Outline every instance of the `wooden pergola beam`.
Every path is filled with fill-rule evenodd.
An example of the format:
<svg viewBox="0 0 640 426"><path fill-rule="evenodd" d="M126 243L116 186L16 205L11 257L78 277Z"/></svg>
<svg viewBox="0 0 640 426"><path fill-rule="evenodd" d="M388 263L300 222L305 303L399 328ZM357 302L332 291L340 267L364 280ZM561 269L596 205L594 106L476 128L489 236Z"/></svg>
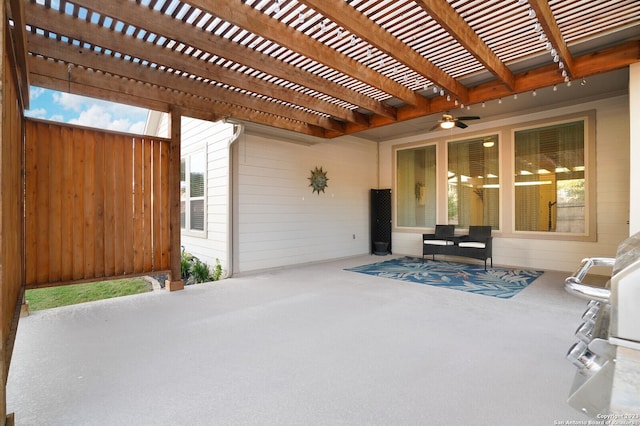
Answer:
<svg viewBox="0 0 640 426"><path fill-rule="evenodd" d="M564 40L547 0L529 0L529 4L535 13L536 17L549 41L558 54L560 59L563 63L569 78L572 79L577 77L573 58Z"/></svg>
<svg viewBox="0 0 640 426"><path fill-rule="evenodd" d="M267 55L262 54L239 44L181 23L168 16L126 0L82 0L82 6L106 16L117 16L129 24L178 41L183 41L196 48L225 58L229 60L303 86L338 99L344 100L377 114L391 118L395 117L395 109L358 92L347 88ZM64 16L54 11L47 14L48 9L43 6L29 3L25 7L28 23L49 31L54 21L60 20ZM89 31L74 31L72 27L61 33L82 41L99 27L91 25ZM362 123L364 118L360 117L354 120ZM121 37L118 42L124 43Z"/></svg>
<svg viewBox="0 0 640 426"><path fill-rule="evenodd" d="M416 4L420 6L470 53L504 84L505 84L510 91L515 89L515 77L511 71L465 21L446 0L417 0ZM441 82L436 81L436 83L442 86ZM464 98L466 102L469 99Z"/></svg>
<svg viewBox="0 0 640 426"><path fill-rule="evenodd" d="M126 44L128 54L139 59L198 76L205 79L225 84L283 101L346 121L367 125L369 120L365 115L322 100L318 98L269 82L213 64L148 43L136 38L119 34L69 16L53 16L54 11L46 10L33 21L40 25L46 25L50 31L60 34L82 34L82 42L116 52ZM100 70L105 61L99 59L105 56L83 45L70 44L30 33L27 37L29 50L33 53L55 58ZM253 102L268 102L254 96L217 87L218 97L241 106L248 106ZM140 64L129 63L129 78L143 80L150 67ZM332 130L340 131L342 124L334 120L322 120L324 124L318 122L319 114L310 114L311 124L326 125ZM127 61L114 59L105 71L123 75L116 70L120 66L127 67ZM304 119L296 116L303 111L299 108L286 115L304 121ZM189 78L175 75L175 79L180 79L188 85ZM260 109L258 104L255 109Z"/></svg>
<svg viewBox="0 0 640 426"><path fill-rule="evenodd" d="M509 90L502 82L496 81L485 83L469 89L469 104L476 104L509 96L514 94L552 86L563 83L564 79L558 71L558 67L554 63L515 76L515 91ZM575 62L576 75L580 78L612 71L626 67L640 59L640 41L631 41L624 44L600 51L584 55L574 58ZM400 122L425 116L423 112L410 106L406 106L398 109L398 114L396 122ZM452 103L447 101L440 96L431 102L431 113L444 112L454 107ZM370 128L382 127L393 123L381 117L375 117L370 124ZM345 134L357 133L362 130L353 125L346 125ZM327 137L336 137L341 135L328 132Z"/></svg>
<svg viewBox="0 0 640 426"><path fill-rule="evenodd" d="M428 100L417 93L345 55L340 53L329 47L279 21L264 14L238 0L217 0L214 8L208 0L190 0L191 4L218 17L294 51L364 83L381 90L413 106L424 108L428 108Z"/></svg>
<svg viewBox="0 0 640 426"><path fill-rule="evenodd" d="M181 76L175 73L163 71L106 55L102 53L86 54L83 48L33 34L28 37L31 53L46 53L55 59L94 69L176 91L184 92L190 95L212 99L224 99L226 103L290 118L338 132L343 131L344 127L342 123L306 111L252 96L245 95L241 93L227 90L212 84Z"/></svg>
<svg viewBox="0 0 640 426"><path fill-rule="evenodd" d="M299 0L366 41L408 67L424 76L464 102L467 102L467 88L440 69L402 41L392 35L382 27L372 24L371 20L343 0ZM420 105L408 102L416 107Z"/></svg>
<svg viewBox="0 0 640 426"><path fill-rule="evenodd" d="M164 88L78 67L72 67L70 72L67 64L38 57L29 56L29 62L32 74L33 84L43 87L65 92L91 96L87 93L100 93L100 98L111 100L119 99L122 103L139 106L155 102L166 107L157 110L166 111L171 110L167 105L173 105L181 107L184 115L198 117L203 111L221 118L232 116L239 119L319 137L324 137L325 130L317 126L278 116L228 104L215 100L207 99Z"/></svg>

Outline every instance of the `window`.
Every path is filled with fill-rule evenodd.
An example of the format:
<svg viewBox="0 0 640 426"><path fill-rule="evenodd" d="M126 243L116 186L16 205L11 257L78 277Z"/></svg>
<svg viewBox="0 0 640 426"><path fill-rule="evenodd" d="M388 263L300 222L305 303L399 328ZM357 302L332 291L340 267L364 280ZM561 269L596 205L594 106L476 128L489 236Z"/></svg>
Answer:
<svg viewBox="0 0 640 426"><path fill-rule="evenodd" d="M586 232L585 139L585 125L583 120L515 132L515 227L516 231L538 231L572 233L582 234Z"/></svg>
<svg viewBox="0 0 640 426"><path fill-rule="evenodd" d="M397 151L397 214L397 227L434 227L436 223L436 149L435 145Z"/></svg>
<svg viewBox="0 0 640 426"><path fill-rule="evenodd" d="M499 165L498 134L448 143L448 175L447 179L448 207L448 223L467 229L470 225L491 225L493 229L499 229Z"/></svg>
<svg viewBox="0 0 640 426"><path fill-rule="evenodd" d="M191 231L205 231L205 222L206 218L205 209L206 156L203 152L199 152L181 159L181 229Z"/></svg>

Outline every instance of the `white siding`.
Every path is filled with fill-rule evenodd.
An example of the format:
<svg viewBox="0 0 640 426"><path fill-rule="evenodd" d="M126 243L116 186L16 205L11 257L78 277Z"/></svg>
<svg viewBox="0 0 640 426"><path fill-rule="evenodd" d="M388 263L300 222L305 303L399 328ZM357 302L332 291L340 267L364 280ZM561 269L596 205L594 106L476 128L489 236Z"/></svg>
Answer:
<svg viewBox="0 0 640 426"><path fill-rule="evenodd" d="M213 265L217 257L228 271L227 262L233 258L233 272L244 272L325 260L369 253L369 189L374 188L393 188L393 148L398 145L425 141L434 136L428 134L375 143L352 137L343 137L312 145L298 144L252 133L243 134L235 144L233 159L233 236L229 235L228 214L229 162L227 144L233 133L232 126L183 118L183 154L206 145L208 160L207 213L207 239L182 233L182 243L187 250ZM494 243L494 262L498 264L572 272L583 257L614 256L618 243L629 234L630 171L629 158L630 142L629 97L625 95L544 111L534 111L524 115L475 124L469 131L499 130L524 123L592 110L596 111L596 160L597 242L589 242L518 238L515 234L502 237L498 231ZM393 254L421 255L420 228L410 232L393 229ZM308 178L315 167L322 167L329 179L325 193L312 193ZM233 238L234 256L227 255L229 238ZM158 127L158 132L166 132L167 123L165 118ZM503 165L510 160L510 148L501 160ZM510 137L503 134L504 142L510 141Z"/></svg>
<svg viewBox="0 0 640 426"><path fill-rule="evenodd" d="M211 266L215 266L217 258L225 270L229 271L227 252L228 248L227 227L229 184L229 155L228 144L234 133L234 125L221 122L209 122L183 116L181 123L182 128L181 143L181 155L187 155L201 150L207 154L207 184L206 188L207 210L206 232L205 236L185 231L181 232L181 244L186 250ZM164 114L158 127L159 134L168 134L168 115Z"/></svg>
<svg viewBox="0 0 640 426"><path fill-rule="evenodd" d="M377 144L346 137L309 146L275 140L247 133L240 139L236 155L238 199L237 206L237 272L249 271L324 260L368 253L369 249L369 190L377 187ZM309 178L314 167L322 168L327 173L328 185L324 193L312 193Z"/></svg>
<svg viewBox="0 0 640 426"><path fill-rule="evenodd" d="M505 127L542 119L552 119L559 116L592 110L596 110L596 189L597 211L597 242L590 242L524 239L512 235L507 238L501 238L498 232L494 241L494 262L498 264L574 272L582 258L595 256L614 257L617 246L629 233L629 227L627 223L629 219L629 111L628 96L618 96L610 98L557 109L538 112L476 125L468 130L500 129ZM393 188L393 150L396 145L425 141L429 135L419 137L404 138L382 143L380 149L380 165L381 186ZM394 254L421 255L421 229L411 232L394 230L392 240ZM502 161L503 165L511 159L503 156ZM596 273L607 273L607 271L592 270ZM508 135L502 135L508 140Z"/></svg>
<svg viewBox="0 0 640 426"><path fill-rule="evenodd" d="M186 250L212 266L216 264L217 258L225 270L229 271L227 251L228 247L227 230L227 225L229 189L229 155L228 144L233 135L234 125L221 122L215 123L183 117L182 122L182 154L188 154L206 147L207 163L207 184L206 188L207 212L206 238L192 235L184 231L181 236L181 241Z"/></svg>

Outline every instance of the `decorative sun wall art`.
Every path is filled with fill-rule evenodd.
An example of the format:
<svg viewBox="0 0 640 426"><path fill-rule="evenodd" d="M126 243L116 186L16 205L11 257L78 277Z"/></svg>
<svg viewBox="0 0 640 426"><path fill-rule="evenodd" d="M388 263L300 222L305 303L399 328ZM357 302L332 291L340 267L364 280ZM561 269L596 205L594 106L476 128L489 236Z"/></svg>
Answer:
<svg viewBox="0 0 640 426"><path fill-rule="evenodd" d="M327 177L327 172L323 171L322 167L315 167L315 169L311 171L311 177L307 178L310 180L310 187L312 187L312 193L316 191L320 195L320 191L324 192L325 188L328 186L327 181L329 180Z"/></svg>

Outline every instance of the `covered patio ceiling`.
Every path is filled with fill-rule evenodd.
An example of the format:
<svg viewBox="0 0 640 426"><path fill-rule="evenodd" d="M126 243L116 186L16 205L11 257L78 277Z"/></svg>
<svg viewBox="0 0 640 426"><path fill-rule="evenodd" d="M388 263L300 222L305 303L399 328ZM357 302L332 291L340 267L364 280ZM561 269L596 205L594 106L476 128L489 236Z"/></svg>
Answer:
<svg viewBox="0 0 640 426"><path fill-rule="evenodd" d="M163 111L178 108L182 115L209 120L228 118L321 138L370 132L375 129L443 112L623 69L640 58L640 3L636 0L210 0L77 0L10 0L13 35L24 56L18 59L23 91L31 85Z"/></svg>

